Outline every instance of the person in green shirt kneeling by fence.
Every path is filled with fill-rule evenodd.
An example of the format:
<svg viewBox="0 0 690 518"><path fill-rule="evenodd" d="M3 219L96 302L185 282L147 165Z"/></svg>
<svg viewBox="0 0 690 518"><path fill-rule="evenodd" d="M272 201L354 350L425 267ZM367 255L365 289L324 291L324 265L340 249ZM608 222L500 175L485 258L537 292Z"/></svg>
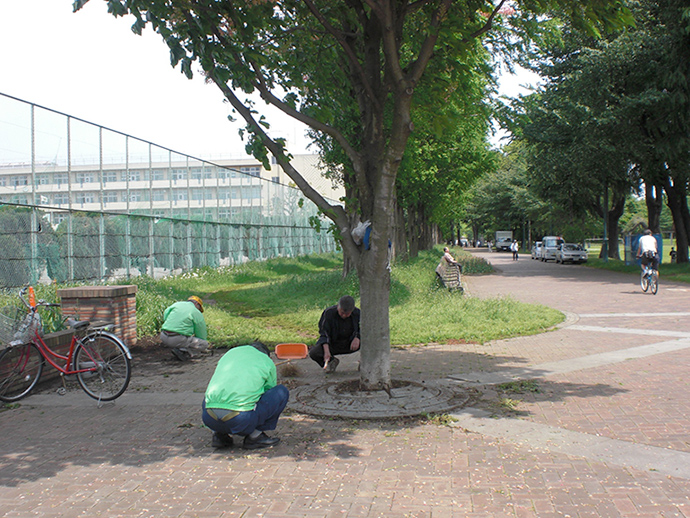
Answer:
<svg viewBox="0 0 690 518"><path fill-rule="evenodd" d="M160 337L163 346L171 348L173 354L179 361L186 361L208 350L207 331L205 320L202 314L204 310L202 300L198 296L192 295L185 301L179 301L168 307L164 312L164 320Z"/></svg>

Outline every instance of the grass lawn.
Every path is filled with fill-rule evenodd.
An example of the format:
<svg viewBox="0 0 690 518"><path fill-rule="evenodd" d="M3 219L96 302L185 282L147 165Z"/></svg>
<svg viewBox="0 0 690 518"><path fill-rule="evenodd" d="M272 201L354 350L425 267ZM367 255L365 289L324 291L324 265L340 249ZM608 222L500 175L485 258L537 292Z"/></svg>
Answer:
<svg viewBox="0 0 690 518"><path fill-rule="evenodd" d="M230 346L249 343L257 339L271 346L283 342L316 343L319 316L324 308L337 302L340 296L350 293L358 302L359 288L356 273L342 279L342 259L339 253L315 256L276 259L217 269L205 269L162 280L143 278L133 280L138 284L137 303L138 335L144 336L156 335L162 323L162 311L173 302L197 293L206 301L205 317L209 328L209 339L214 346ZM462 341L483 343L489 340L540 332L562 321L563 314L547 307L522 303L506 298L482 300L437 287L434 270L442 254L440 246L406 263L393 266L390 303L391 345L425 344L435 342ZM461 252L461 258L467 274L480 274L490 271L491 267L485 263Z"/></svg>
<svg viewBox="0 0 690 518"><path fill-rule="evenodd" d="M676 243L670 240L664 240L662 261L659 268L659 273L661 281L690 283L690 264L671 264L668 252ZM589 259L586 265L591 267L639 275L640 271L640 267L636 264L626 265L624 260L620 260L610 259L606 261L598 258L601 248L599 243L588 248ZM624 259L624 248L621 244L619 251L620 257Z"/></svg>

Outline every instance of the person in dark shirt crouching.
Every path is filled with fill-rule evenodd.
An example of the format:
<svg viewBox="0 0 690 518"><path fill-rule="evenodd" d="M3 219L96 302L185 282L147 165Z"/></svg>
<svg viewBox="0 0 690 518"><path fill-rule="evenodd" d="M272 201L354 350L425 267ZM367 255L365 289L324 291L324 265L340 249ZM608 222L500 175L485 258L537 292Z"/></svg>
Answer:
<svg viewBox="0 0 690 518"><path fill-rule="evenodd" d="M334 373L339 363L338 355L356 353L360 348L360 310L356 308L354 298L347 295L340 298L339 303L324 310L319 321L319 338L317 342L309 351L309 355L312 359L329 373Z"/></svg>

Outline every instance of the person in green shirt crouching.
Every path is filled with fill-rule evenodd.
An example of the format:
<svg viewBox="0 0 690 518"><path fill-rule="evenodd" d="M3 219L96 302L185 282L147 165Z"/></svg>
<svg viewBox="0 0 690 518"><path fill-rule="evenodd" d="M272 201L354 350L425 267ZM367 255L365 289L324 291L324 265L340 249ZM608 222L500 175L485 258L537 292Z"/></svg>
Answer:
<svg viewBox="0 0 690 518"><path fill-rule="evenodd" d="M202 406L202 422L214 432L212 443L213 448L225 448L233 445L232 435L244 436L243 447L247 449L263 448L273 446L279 442L279 438L267 436L265 432L276 429L277 422L288 401L290 391L283 385L278 385L276 367L266 346L258 341L250 345L237 346L229 350L219 361L207 388Z"/></svg>
<svg viewBox="0 0 690 518"><path fill-rule="evenodd" d="M209 344L207 340L207 328L203 314L204 310L202 300L198 296L192 295L185 301L178 301L164 310L164 320L160 336L162 345L171 349L174 356L181 361L185 361L209 350Z"/></svg>

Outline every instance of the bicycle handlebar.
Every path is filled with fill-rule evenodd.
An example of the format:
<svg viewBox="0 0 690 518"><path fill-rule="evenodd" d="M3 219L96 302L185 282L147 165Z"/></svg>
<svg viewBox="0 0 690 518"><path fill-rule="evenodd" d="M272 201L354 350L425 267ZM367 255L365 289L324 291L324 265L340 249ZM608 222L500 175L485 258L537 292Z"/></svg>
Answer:
<svg viewBox="0 0 690 518"><path fill-rule="evenodd" d="M48 302L42 299L40 299L36 302L35 306L31 306L29 302L24 298L24 296L29 287L28 284L20 289L19 294L18 293L20 299L27 308L35 311L38 306L49 307L61 307L61 304Z"/></svg>

